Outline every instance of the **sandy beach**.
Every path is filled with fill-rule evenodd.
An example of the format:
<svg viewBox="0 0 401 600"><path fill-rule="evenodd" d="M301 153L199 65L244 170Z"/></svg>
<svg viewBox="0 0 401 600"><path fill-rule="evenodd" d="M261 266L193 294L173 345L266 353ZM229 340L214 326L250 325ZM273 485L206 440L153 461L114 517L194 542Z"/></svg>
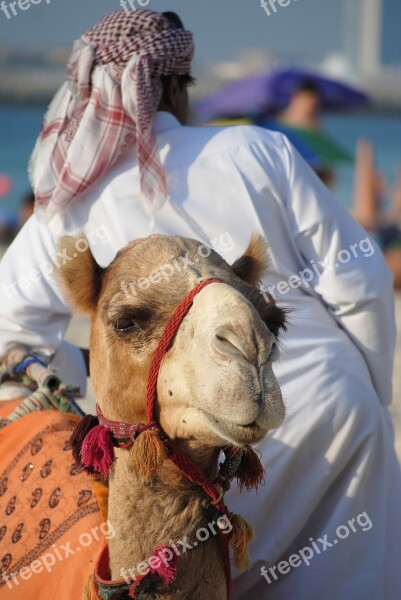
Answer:
<svg viewBox="0 0 401 600"><path fill-rule="evenodd" d="M401 293L396 293L396 313L398 334L397 339L397 346L393 376L394 390L393 403L391 409L395 431L395 443L398 456L401 464ZM80 317L74 317L71 322L65 338L70 342L83 347L87 347L88 342L89 330L87 319ZM89 383L86 398L80 403L84 410L90 412L94 411L95 402L92 389Z"/></svg>

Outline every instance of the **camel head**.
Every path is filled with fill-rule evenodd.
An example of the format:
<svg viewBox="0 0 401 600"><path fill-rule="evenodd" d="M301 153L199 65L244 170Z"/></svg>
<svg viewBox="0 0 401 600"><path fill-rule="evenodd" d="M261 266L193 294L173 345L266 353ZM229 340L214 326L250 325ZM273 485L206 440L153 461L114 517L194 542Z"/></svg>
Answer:
<svg viewBox="0 0 401 600"><path fill-rule="evenodd" d="M147 378L152 358L168 321L177 306L198 283L211 278L220 280L205 287L194 299L192 306L182 322L164 358L158 375L156 417L166 434L173 440L191 440L212 449L227 444L242 445L255 443L263 438L267 431L282 424L285 411L279 387L271 366L279 355L277 341L280 331L285 325L285 314L271 298L268 302L256 285L266 267L266 244L262 237L253 236L246 253L231 266L215 252L195 240L159 235L152 236L132 242L118 253L108 268L102 269L96 263L89 249L76 255L76 239L69 237L61 239L60 250L77 257L60 268L60 279L67 298L75 310L91 317L90 362L91 376L98 403L106 418L127 422L144 422Z"/></svg>

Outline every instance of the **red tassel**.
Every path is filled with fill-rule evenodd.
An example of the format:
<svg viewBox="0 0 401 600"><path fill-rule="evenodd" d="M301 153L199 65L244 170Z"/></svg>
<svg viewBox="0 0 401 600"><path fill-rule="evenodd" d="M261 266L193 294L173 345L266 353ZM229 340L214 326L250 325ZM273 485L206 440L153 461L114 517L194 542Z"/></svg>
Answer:
<svg viewBox="0 0 401 600"><path fill-rule="evenodd" d="M241 490L244 486L249 491L254 488L257 489L259 485L264 484L264 476L265 470L256 452L250 447L246 447L238 469L235 475Z"/></svg>
<svg viewBox="0 0 401 600"><path fill-rule="evenodd" d="M75 428L69 440L69 445L72 451L72 454L76 465L82 468L84 467L81 460L81 451L84 440L90 431L95 427L99 425L98 418L92 415L87 415L81 419L81 420ZM93 468L88 467L84 469L89 473L93 474L94 472Z"/></svg>
<svg viewBox="0 0 401 600"><path fill-rule="evenodd" d="M180 558L173 551L170 547L166 546L161 546L156 548L153 552L153 557L160 558L160 564L156 567L149 566L153 579L160 578L166 586L171 583L176 580L177 574L177 565ZM160 553L164 558L166 555L166 549L173 557L169 560L164 559L163 561L160 557Z"/></svg>
<svg viewBox="0 0 401 600"><path fill-rule="evenodd" d="M135 599L138 597L136 596L137 586L138 588L141 582L139 581L140 582L135 582L130 585L129 590L129 595L128 593L129 598ZM111 600L113 600L112 597ZM119 598L115 599L118 600L118 599Z"/></svg>
<svg viewBox="0 0 401 600"><path fill-rule="evenodd" d="M109 475L110 469L114 462L115 458L113 443L113 436L111 431L100 425L98 425L91 430L84 439L81 450L81 459L84 467L91 468L102 475L106 480Z"/></svg>

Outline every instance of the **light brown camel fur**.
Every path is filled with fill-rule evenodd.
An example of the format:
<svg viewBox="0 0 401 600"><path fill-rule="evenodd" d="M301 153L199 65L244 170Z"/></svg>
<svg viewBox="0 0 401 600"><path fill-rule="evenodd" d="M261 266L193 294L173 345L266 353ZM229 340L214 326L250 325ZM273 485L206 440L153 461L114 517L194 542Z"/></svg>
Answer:
<svg viewBox="0 0 401 600"><path fill-rule="evenodd" d="M280 391L272 370L272 363L278 356L276 339L285 321L285 314L273 301L267 302L256 285L267 265L265 240L254 235L245 254L230 267L215 251L208 252L197 241L183 238L154 235L133 242L120 251L107 269L99 268L88 250L61 268L61 282L66 295L75 311L87 314L91 317L90 370L97 401L106 418L130 423L145 422L145 403L147 378L151 360L168 319L183 298L202 280L218 278L221 282L210 284L197 295L163 360L158 377L156 418L167 436L200 467L212 483L217 475L220 448L228 444L242 446L259 442L269 430L281 424L285 413ZM109 541L111 575L114 580L151 556L155 547L187 538L190 544L199 528L208 526L212 519L202 506L205 495L201 488L187 480L171 461L165 460L154 478L132 468L129 451L116 449L116 460L110 475L109 518L117 535ZM177 580L156 597L179 600L226 600L226 584L217 537L211 534L208 540L183 553L179 563ZM61 240L60 249L66 248L68 255L74 254L75 238ZM159 276L166 265L172 265L175 272L168 277Z"/></svg>

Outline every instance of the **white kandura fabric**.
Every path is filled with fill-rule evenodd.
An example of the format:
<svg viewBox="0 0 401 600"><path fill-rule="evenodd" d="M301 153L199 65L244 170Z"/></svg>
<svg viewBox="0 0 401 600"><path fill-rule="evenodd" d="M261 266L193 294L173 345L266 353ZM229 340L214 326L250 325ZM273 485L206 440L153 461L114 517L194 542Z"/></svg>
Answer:
<svg viewBox="0 0 401 600"><path fill-rule="evenodd" d="M170 200L155 215L154 232L200 238L231 262L243 251L253 230L266 235L271 247L272 265L264 286L273 287L279 302L291 310L288 331L282 338L282 357L275 367L287 408L286 423L259 445L266 470L266 485L255 494L230 491L227 501L231 509L249 518L258 534L251 555L257 566L238 580L243 599L274 600L399 600L401 587L401 489L399 468L393 447L393 437L387 406L391 401L391 381L395 336L392 277L379 250L320 182L283 136L253 127L223 128L182 128L169 113L157 113L155 124L161 161L166 174ZM15 341L37 347L51 354L58 347L70 316L47 265L61 235L84 230L97 261L106 266L118 250L131 240L149 234L149 220L140 201L139 170L135 151L129 149L93 189L54 216L46 227L33 217L20 233L0 265L1 306L0 315L0 352ZM339 542L315 555L308 566L300 564L268 583L260 574L262 564L268 569L320 538ZM322 274L299 286L293 277L305 269L314 270L321 260L328 266ZM363 515L346 538L340 539L336 529L366 513L373 527ZM44 276L35 281L38 267Z"/></svg>

